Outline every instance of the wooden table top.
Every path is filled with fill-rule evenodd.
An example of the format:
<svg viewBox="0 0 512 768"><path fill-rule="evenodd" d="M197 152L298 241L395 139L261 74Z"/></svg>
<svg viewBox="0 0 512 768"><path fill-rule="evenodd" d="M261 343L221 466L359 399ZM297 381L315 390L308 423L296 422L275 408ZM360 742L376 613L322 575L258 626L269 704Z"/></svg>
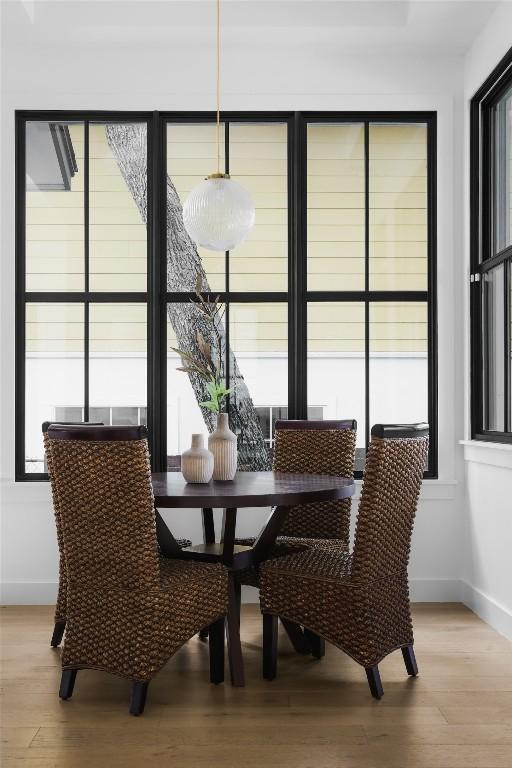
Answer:
<svg viewBox="0 0 512 768"><path fill-rule="evenodd" d="M267 472L237 472L233 481L211 481L206 484L192 484L185 481L181 472L152 473L152 480L156 506L165 508L262 507L278 505L289 506L303 503L339 500L353 495L355 491L354 479L327 475L281 473L269 471Z"/></svg>

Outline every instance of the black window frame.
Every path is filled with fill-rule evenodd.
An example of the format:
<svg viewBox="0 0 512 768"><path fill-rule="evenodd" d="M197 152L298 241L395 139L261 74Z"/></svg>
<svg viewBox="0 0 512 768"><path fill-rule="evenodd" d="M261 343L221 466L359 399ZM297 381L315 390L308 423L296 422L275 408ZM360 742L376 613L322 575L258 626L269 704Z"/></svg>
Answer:
<svg viewBox="0 0 512 768"><path fill-rule="evenodd" d="M470 104L470 318L470 381L471 439L500 443L512 443L512 422L510 364L510 287L512 276L512 244L495 252L494 245L494 131L493 108L507 90L512 87L512 49L511 47L472 98ZM485 348L483 339L485 334L484 303L485 276L502 265L504 270L504 412L504 431L485 429L487 405L484 396L486 367L484 363Z"/></svg>
<svg viewBox="0 0 512 768"><path fill-rule="evenodd" d="M168 302L183 302L195 297L190 292L168 293L166 282L166 133L169 122L186 124L215 121L215 112L182 112L16 111L16 248L15 481L39 481L47 479L46 473L26 473L25 465L25 305L30 301L80 302L86 307L92 302L146 302L148 307L147 342L147 417L153 471L165 471L167 464L166 437L166 307ZM371 302L426 302L428 312L428 416L430 427L429 465L425 478L437 478L437 299L436 276L437 228L437 113L423 111L355 112L223 112L220 119L226 123L287 123L288 130L288 291L233 292L229 290L229 271L225 291L212 292L228 305L232 302L241 303L288 302L288 418L307 418L307 305L311 302L362 302L365 306L365 381L366 445L369 439L370 423L369 362L370 358L369 309ZM28 120L103 122L146 122L148 155L148 258L147 291L143 293L113 292L25 292L25 124ZM369 291L369 128L371 123L425 123L427 128L427 289L422 291ZM307 124L320 123L364 123L365 142L365 289L358 291L313 291L307 289ZM84 193L85 229L88 221L88 187L86 179ZM88 256L87 232L84 248L86 269ZM226 323L226 332L229 340L229 314ZM84 377L88 376L87 359L84 365ZM229 140L229 128L226 132L226 146ZM227 171L230 152L226 152ZM89 354L86 342L85 357ZM229 252L225 260L229 266Z"/></svg>

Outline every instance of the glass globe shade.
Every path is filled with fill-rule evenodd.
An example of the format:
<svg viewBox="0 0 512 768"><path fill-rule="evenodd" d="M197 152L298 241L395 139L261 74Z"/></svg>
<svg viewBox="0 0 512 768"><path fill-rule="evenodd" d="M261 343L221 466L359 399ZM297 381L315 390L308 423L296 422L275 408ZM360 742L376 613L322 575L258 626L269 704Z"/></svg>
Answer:
<svg viewBox="0 0 512 768"><path fill-rule="evenodd" d="M255 219L255 208L250 194L243 186L224 175L218 177L214 175L204 180L191 191L183 207L183 220L185 228L191 239L199 245L208 249L218 251L232 250L244 240L253 226Z"/></svg>

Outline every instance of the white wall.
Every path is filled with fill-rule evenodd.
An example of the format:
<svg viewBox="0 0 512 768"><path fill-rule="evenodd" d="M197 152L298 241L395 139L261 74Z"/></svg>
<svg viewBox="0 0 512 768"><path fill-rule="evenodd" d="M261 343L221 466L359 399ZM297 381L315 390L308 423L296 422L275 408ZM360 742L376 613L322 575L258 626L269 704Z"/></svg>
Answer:
<svg viewBox="0 0 512 768"><path fill-rule="evenodd" d="M462 445L465 468L465 495L462 512L465 529L464 533L465 553L463 568L464 592L465 601L481 616L506 635L512 638L512 559L511 555L512 535L512 446L492 444L467 440ZM464 220L465 245L460 280L464 290L464 317L469 320L469 103L473 95L512 45L512 3L501 3L474 43L465 58L464 75ZM469 382L466 378L466 392L465 437L469 438ZM466 321L465 371L469 372L469 325Z"/></svg>
<svg viewBox="0 0 512 768"><path fill-rule="evenodd" d="M361 56L347 55L334 43L315 44L313 39L290 44L273 43L260 35L246 43L238 33L225 35L223 79L223 108L246 110L437 110L438 119L439 420L439 481L425 481L415 533L411 567L413 597L420 599L459 599L461 575L459 477L456 446L463 433L463 402L456 394L462 386L462 332L456 324L455 277L459 280L458 255L460 228L461 152L456 153L461 129L461 59L390 51ZM55 593L57 561L49 488L44 484L14 484L14 471L14 109L208 109L214 107L213 46L197 39L194 30L185 30L166 43L147 44L142 51L139 45L115 41L115 29L108 27L90 43L82 43L78 27L73 38L56 39L48 27L48 37L32 28L24 8L1 4L4 15L2 50L1 195L1 240L2 342L1 387L2 567L5 602L51 602ZM201 530L197 512L165 513L177 534L200 540ZM266 513L261 510L253 515L241 511L241 533L254 531Z"/></svg>

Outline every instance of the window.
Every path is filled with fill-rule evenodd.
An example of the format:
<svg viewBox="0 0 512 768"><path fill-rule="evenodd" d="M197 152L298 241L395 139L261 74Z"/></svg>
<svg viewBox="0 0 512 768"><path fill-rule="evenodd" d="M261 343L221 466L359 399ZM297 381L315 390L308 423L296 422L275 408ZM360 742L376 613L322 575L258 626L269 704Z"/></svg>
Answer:
<svg viewBox="0 0 512 768"><path fill-rule="evenodd" d="M106 425L146 425L146 408L122 407L103 407L97 408L89 407L89 421ZM77 422L84 421L84 408L81 406L70 406L62 407L56 406L54 409L53 419L57 422ZM27 458L27 464L26 469L27 473L43 473L47 472L46 458Z"/></svg>
<svg viewBox="0 0 512 768"><path fill-rule="evenodd" d="M115 423L131 423L115 420L116 411L131 406L134 412L147 407L147 293L148 235L145 220L148 203L147 142L149 121L132 115L125 121L116 116L110 121L86 116L71 120L33 117L18 122L18 273L18 355L23 351L24 362L17 366L18 388L24 384L24 395L18 391L17 476L27 474L36 479L43 471L41 422L62 417L105 421L105 407ZM123 160L128 154L139 171L140 187L137 198L128 186L129 170Z"/></svg>
<svg viewBox="0 0 512 768"><path fill-rule="evenodd" d="M431 426L431 448L427 476L436 476L435 236L435 114L224 114L222 122L222 166L251 192L256 208L256 223L247 240L232 253L207 252L190 241L182 225L182 207L188 193L216 164L215 115L155 113L17 113L17 416L16 457L17 479L42 479L45 475L40 423L46 420L96 420L114 424L147 423L154 469L179 469L180 455L189 446L191 432L203 432L214 423L199 403L206 398L200 381L175 369L181 364L174 348L194 350L199 319L193 296L198 274L209 297L218 297L224 311L221 332L225 348L225 374L232 391L229 401L231 425L238 435L240 469L267 469L271 467L275 422L281 418L358 419L357 471L362 471L371 424L378 421L428 421Z"/></svg>
<svg viewBox="0 0 512 768"><path fill-rule="evenodd" d="M512 443L512 358L511 353L512 283L511 279L512 261L512 48L472 99L471 106L471 306L472 328L472 437L479 439Z"/></svg>

